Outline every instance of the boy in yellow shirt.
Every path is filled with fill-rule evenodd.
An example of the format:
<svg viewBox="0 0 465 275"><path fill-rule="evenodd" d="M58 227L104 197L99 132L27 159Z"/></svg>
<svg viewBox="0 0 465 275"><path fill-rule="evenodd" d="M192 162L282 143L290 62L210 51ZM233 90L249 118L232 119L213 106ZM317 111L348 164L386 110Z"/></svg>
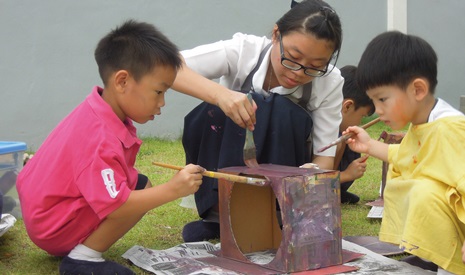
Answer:
<svg viewBox="0 0 465 275"><path fill-rule="evenodd" d="M407 133L400 144L386 144L370 138L366 131L356 126L348 127L344 134L353 133L354 137L347 141L350 148L355 151L373 156L389 163L388 177L384 194L384 213L379 239L383 241L398 244L404 251L439 265L438 274L465 274L465 265L462 261L461 249L465 239L465 201L462 197L465 193L465 171L463 165L465 146L465 116L444 101L434 96L437 80L437 56L432 47L423 39L395 31L381 33L370 42L364 52L358 65L357 82L361 89L365 90L374 103L376 110L382 121L395 130L399 130L410 123Z"/></svg>

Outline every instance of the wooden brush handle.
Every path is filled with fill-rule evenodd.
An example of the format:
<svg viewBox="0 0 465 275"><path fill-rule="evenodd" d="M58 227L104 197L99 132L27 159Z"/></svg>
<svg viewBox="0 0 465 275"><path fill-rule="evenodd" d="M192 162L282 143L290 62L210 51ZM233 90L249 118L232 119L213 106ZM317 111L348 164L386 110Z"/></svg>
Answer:
<svg viewBox="0 0 465 275"><path fill-rule="evenodd" d="M361 128L366 129L379 122L380 121L380 117L378 117L365 124L361 126Z"/></svg>
<svg viewBox="0 0 465 275"><path fill-rule="evenodd" d="M176 170L181 170L185 167L179 166L168 164L163 163L159 162L152 162L153 165L154 163L154 165L162 167L171 169Z"/></svg>
<svg viewBox="0 0 465 275"><path fill-rule="evenodd" d="M202 175L207 177L221 179L225 179L233 182L237 182L251 184L255 185L262 186L265 184L265 180L260 178L247 177L236 175L218 172L216 172L205 170L202 174ZM177 170L182 170L184 167L168 164L157 162L152 162L154 165L166 168Z"/></svg>
<svg viewBox="0 0 465 275"><path fill-rule="evenodd" d="M354 134L353 133L349 133L339 137L339 138L332 142L328 145L318 150L318 153L320 153L338 144L347 140L352 137L353 137ZM359 127L366 129L370 127L380 121L380 117L377 117L371 121Z"/></svg>
<svg viewBox="0 0 465 275"><path fill-rule="evenodd" d="M359 127L366 129L379 122L380 121L380 117L377 117L371 121ZM353 133L350 133L343 135L340 141L345 141L350 138L353 137L354 134Z"/></svg>

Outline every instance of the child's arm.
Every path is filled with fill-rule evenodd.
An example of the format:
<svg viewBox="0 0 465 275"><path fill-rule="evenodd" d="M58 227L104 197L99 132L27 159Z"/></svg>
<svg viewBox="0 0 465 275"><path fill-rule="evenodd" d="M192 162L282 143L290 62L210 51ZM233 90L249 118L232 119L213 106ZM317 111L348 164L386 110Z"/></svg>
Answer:
<svg viewBox="0 0 465 275"><path fill-rule="evenodd" d="M349 133L353 133L353 136L347 140L347 144L349 145L350 149L356 152L363 153L370 155L379 159L383 161L388 162L388 144L372 139L365 130L358 126L351 126L346 129L342 134L344 135Z"/></svg>
<svg viewBox="0 0 465 275"><path fill-rule="evenodd" d="M125 203L114 212L107 216L107 218L121 218L127 216L142 215L155 208L179 198L195 193L199 188L202 182L202 172L205 170L201 166L190 164L178 172L166 183L140 190L133 190Z"/></svg>
<svg viewBox="0 0 465 275"><path fill-rule="evenodd" d="M216 82L202 76L191 69L183 62L183 67L178 72L175 81L172 86L172 89L197 98L220 107L226 115L232 119L235 123L242 127L247 127L253 131L256 120L255 115L256 106L255 102L250 103L245 94L243 93L230 90Z"/></svg>
<svg viewBox="0 0 465 275"><path fill-rule="evenodd" d="M317 165L320 169L326 169L330 170L333 168L334 164L334 157L324 156L320 156L316 155L311 162Z"/></svg>

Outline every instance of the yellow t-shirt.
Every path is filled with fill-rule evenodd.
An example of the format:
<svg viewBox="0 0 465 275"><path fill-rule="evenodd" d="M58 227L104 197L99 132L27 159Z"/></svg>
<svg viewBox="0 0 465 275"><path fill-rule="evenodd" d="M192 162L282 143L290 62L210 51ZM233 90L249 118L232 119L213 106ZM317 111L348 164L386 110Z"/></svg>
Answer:
<svg viewBox="0 0 465 275"><path fill-rule="evenodd" d="M384 192L384 211L380 235L380 240L398 244L407 252L432 261L445 270L458 274L465 274L465 265L462 261L461 249L465 238L465 176L465 116L450 116L420 125L410 126L401 144L389 145L388 160L390 164L387 182Z"/></svg>

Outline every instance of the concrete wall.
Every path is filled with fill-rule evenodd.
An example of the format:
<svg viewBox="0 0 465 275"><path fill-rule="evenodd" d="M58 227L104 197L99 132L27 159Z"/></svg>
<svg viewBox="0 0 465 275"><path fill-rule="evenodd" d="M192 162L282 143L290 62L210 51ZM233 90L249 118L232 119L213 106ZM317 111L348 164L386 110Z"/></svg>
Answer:
<svg viewBox="0 0 465 275"><path fill-rule="evenodd" d="M460 105L460 99L461 95L465 95L465 90L463 82L465 78L465 18L463 14L465 10L465 1L461 0L448 0L444 1L428 0L407 0L408 5L407 10L409 15L407 19L408 33L417 35L423 38L429 42L435 50L438 56L438 86L436 92L437 96L442 98L459 110Z"/></svg>
<svg viewBox="0 0 465 275"><path fill-rule="evenodd" d="M236 31L269 36L275 21L290 8L290 0L241 0L229 1L207 0L139 0L135 1L107 0L92 1L50 0L39 1L29 0L0 0L0 78L2 85L0 104L0 140L25 141L30 149L36 150L56 124L87 96L94 85L101 85L93 55L96 44L100 38L117 25L130 18L154 24L182 49L231 37ZM417 34L428 40L438 52L440 63L438 94L458 108L462 85L459 81L465 68L465 62L460 46L464 44L464 20L461 14L465 7L465 2L458 0L437 1L433 0L408 0L407 5L407 33ZM343 46L338 65L356 64L367 43L377 34L387 29L388 13L388 0L328 0L341 17L344 34ZM162 115L144 125L137 125L140 136L156 136L166 138L179 138L182 132L183 118L200 101L170 90L166 98L167 104L162 110Z"/></svg>

